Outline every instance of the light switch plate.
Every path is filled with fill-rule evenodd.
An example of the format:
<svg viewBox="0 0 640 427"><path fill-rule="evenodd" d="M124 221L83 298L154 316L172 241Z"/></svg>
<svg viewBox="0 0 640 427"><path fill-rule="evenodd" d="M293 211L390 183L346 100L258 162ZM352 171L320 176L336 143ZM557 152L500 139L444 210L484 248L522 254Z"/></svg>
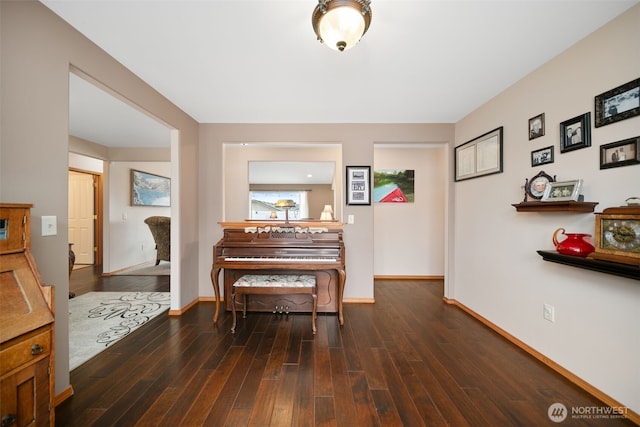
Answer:
<svg viewBox="0 0 640 427"><path fill-rule="evenodd" d="M42 231L41 236L52 236L57 235L57 216L41 216Z"/></svg>

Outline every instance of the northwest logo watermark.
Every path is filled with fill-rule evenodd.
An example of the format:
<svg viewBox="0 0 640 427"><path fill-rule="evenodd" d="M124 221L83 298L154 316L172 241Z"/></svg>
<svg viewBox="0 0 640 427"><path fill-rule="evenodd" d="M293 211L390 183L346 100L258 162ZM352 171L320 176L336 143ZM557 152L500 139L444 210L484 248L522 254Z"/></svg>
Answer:
<svg viewBox="0 0 640 427"><path fill-rule="evenodd" d="M569 417L572 419L619 419L626 418L628 410L628 407L602 406L574 406L569 410L564 404L556 402L550 405L547 412L549 419L559 424Z"/></svg>

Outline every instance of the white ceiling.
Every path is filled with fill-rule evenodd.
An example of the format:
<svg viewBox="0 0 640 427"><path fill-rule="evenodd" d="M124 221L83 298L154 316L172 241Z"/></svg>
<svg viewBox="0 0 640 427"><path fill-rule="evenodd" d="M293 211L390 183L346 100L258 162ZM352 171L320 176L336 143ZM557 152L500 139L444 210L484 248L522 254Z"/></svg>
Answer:
<svg viewBox="0 0 640 427"><path fill-rule="evenodd" d="M343 52L333 51L317 41L309 22L316 0L203 0L197 1L175 0L122 1L106 0L41 0L44 4L200 123L454 123L585 36L635 4L639 0L504 0L498 1L476 0L372 0L373 19L369 31L353 49ZM92 106L91 88L84 87L86 93L76 94L76 101L88 103L72 114L72 128L80 121L90 121L91 117L82 117L82 112L102 115L86 131L99 136L104 129L127 127L126 120L108 123L111 113ZM97 141L108 146L128 146L132 141Z"/></svg>

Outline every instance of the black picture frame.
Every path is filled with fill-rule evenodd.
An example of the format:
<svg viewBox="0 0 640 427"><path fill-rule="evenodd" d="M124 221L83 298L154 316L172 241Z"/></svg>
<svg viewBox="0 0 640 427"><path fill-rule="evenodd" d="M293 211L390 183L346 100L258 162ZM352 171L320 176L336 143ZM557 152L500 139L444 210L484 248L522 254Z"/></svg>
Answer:
<svg viewBox="0 0 640 427"><path fill-rule="evenodd" d="M170 178L165 177L154 174L133 169L131 169L131 206L143 206L166 207L170 207L171 191L171 182Z"/></svg>
<svg viewBox="0 0 640 427"><path fill-rule="evenodd" d="M560 123L560 152L564 153L592 146L591 145L591 137L590 120L591 112L586 113Z"/></svg>
<svg viewBox="0 0 640 427"><path fill-rule="evenodd" d="M503 127L501 126L454 148L455 170L455 182L503 172Z"/></svg>
<svg viewBox="0 0 640 427"><path fill-rule="evenodd" d="M600 169L606 169L627 166L636 164L640 164L640 136L635 137L602 145L600 147ZM620 152L625 157L620 159Z"/></svg>
<svg viewBox="0 0 640 427"><path fill-rule="evenodd" d="M371 166L346 166L346 205L371 205Z"/></svg>
<svg viewBox="0 0 640 427"><path fill-rule="evenodd" d="M545 113L542 113L529 119L528 124L528 128L529 140L535 139L545 135Z"/></svg>
<svg viewBox="0 0 640 427"><path fill-rule="evenodd" d="M531 152L531 166L534 167L546 164L554 163L554 146L547 146L549 147L542 148Z"/></svg>
<svg viewBox="0 0 640 427"><path fill-rule="evenodd" d="M596 128L640 115L640 78L636 79L594 97L595 125Z"/></svg>
<svg viewBox="0 0 640 427"><path fill-rule="evenodd" d="M549 183L555 182L555 176L551 176L542 171L541 170L538 174L529 179L525 180L525 202L527 197L537 201L541 200L544 194L544 192Z"/></svg>

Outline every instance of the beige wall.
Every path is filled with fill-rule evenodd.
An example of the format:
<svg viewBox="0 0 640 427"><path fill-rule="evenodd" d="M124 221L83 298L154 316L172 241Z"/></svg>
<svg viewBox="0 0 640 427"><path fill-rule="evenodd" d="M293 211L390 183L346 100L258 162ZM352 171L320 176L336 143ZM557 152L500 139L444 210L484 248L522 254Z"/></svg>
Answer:
<svg viewBox="0 0 640 427"><path fill-rule="evenodd" d="M197 177L195 169L197 150L197 124L154 90L70 27L43 5L35 1L2 1L0 5L1 78L0 175L0 201L9 202L32 203L32 250L44 282L56 285L56 394L69 391L68 348L68 274L67 248L68 136L69 75L70 67L75 66L116 92L122 94L171 128L180 130L180 142L174 145L171 153L172 171L178 169L179 204L172 216L180 216L183 222L176 231L179 275L174 282L183 285L172 294L172 306L183 306L198 297L196 276L198 268L197 243ZM43 214L57 216L58 232L57 236L41 237L40 219Z"/></svg>
<svg viewBox="0 0 640 427"><path fill-rule="evenodd" d="M535 250L554 248L550 238L556 228L563 227L569 232L594 233L595 220L593 214L557 213L519 213L510 205L523 200L523 182L542 170L562 180L584 179L584 200L599 202L596 210L623 205L626 197L640 195L640 165L604 170L599 170L599 145L640 135L640 116L594 129L594 96L639 77L640 5L635 7L540 68L456 124L456 146L499 126L504 126L504 173L455 183L454 249L446 296L456 299L634 411L640 412L640 342L638 330L640 323L640 288L637 281L541 261ZM559 148L559 123L591 111L592 129L592 147L562 154ZM530 151L550 145L555 146L555 163L534 168L530 166ZM546 136L530 141L527 135L527 120L543 112L546 116ZM555 306L556 321L551 323L542 317L544 303Z"/></svg>
<svg viewBox="0 0 640 427"><path fill-rule="evenodd" d="M224 196L227 186L246 181L247 174L241 163L240 169L228 170L218 161L224 150L224 145L233 142L261 143L268 142L289 142L315 144L321 143L340 144L342 148L339 172L340 182L336 184L337 191L343 192L342 171L346 165L374 165L374 144L428 144L445 145L453 141L453 124L336 124L316 125L200 124L200 162L201 196L200 213L202 229L200 245L201 266L211 262L211 248L220 238L222 233L216 221L225 212L226 220L236 220L246 215L246 205L241 203L239 212L235 206L228 206ZM355 216L355 224L345 226L345 234L347 282L345 289L345 301L372 301L374 297L373 277L374 273L374 206L346 206L342 192L337 202L341 204L343 222L350 214ZM208 271L201 269L200 275L201 293L208 296L213 294ZM424 212L416 212L407 219L421 225ZM230 194L246 193L247 183L238 187ZM406 242L397 242L402 246Z"/></svg>

